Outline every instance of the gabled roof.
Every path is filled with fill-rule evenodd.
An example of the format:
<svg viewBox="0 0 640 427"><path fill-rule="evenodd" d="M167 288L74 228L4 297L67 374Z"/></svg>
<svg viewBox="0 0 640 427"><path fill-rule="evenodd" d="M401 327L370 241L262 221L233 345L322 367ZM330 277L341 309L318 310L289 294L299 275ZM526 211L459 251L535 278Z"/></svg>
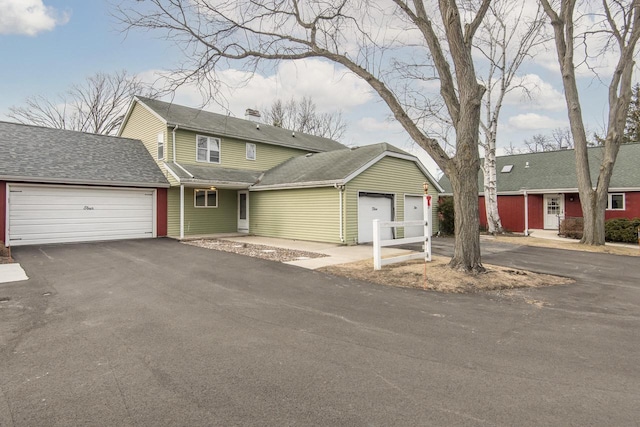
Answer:
<svg viewBox="0 0 640 427"><path fill-rule="evenodd" d="M0 121L0 179L31 182L156 187L168 187L169 183L142 143L138 140L41 127Z"/></svg>
<svg viewBox="0 0 640 427"><path fill-rule="evenodd" d="M401 158L407 160L414 161L424 174L433 184L438 185L435 180L415 157L387 143L369 145L327 152L310 154L293 158L267 171L258 184L251 186L253 190L284 188L321 186L325 185L344 184L354 177L386 156Z"/></svg>
<svg viewBox="0 0 640 427"><path fill-rule="evenodd" d="M262 171L203 166L189 164L184 166L179 166L172 162L166 162L165 165L180 182L184 184L214 185L220 188L247 188L251 185L257 182L262 173Z"/></svg>
<svg viewBox="0 0 640 427"><path fill-rule="evenodd" d="M575 149L549 152L531 153L497 157L497 183L498 193L512 193L521 192L525 190L542 192L547 191L577 191L577 182L575 160ZM622 144L615 164L610 186L612 190L640 189L640 144ZM603 153L603 147L588 148L589 163L592 180L595 186ZM444 176L439 180L446 193L452 192L449 180ZM479 174L479 190L483 193L483 175L482 170ZM510 172L501 172L508 164L513 166Z"/></svg>
<svg viewBox="0 0 640 427"><path fill-rule="evenodd" d="M345 148L345 146L333 140L312 135L292 131L277 127L264 124L260 124L258 129L255 122L161 101L138 96L134 100L124 121L125 124L132 109L133 103L138 102L147 108L170 127L177 126L184 129L254 142L258 142L316 152L321 152Z"/></svg>

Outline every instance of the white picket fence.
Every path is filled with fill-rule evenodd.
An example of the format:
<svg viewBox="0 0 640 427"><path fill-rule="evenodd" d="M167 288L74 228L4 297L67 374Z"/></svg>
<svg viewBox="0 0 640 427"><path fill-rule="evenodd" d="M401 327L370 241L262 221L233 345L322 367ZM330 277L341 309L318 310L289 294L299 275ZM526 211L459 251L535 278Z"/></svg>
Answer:
<svg viewBox="0 0 640 427"><path fill-rule="evenodd" d="M380 270L383 265L424 258L425 262L431 261L431 235L432 237L431 214L432 210L431 205L431 197L425 197L424 206L424 220L402 221L387 221L373 220L373 248L374 270ZM392 228L407 227L424 226L424 236L395 239L381 239L381 230L384 228ZM383 247L393 246L423 242L423 252L419 252L383 259L381 253Z"/></svg>

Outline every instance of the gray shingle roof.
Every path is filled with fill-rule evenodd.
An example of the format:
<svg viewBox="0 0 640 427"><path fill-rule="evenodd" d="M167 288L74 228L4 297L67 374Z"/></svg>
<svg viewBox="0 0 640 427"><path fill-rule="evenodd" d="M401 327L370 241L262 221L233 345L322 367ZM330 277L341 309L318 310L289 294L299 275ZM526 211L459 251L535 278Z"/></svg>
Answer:
<svg viewBox="0 0 640 427"><path fill-rule="evenodd" d="M176 125L180 127L196 131L200 131L220 136L230 137L245 140L289 147L317 152L327 151L346 148L345 146L333 140L303 133L295 132L295 137L292 136L292 131L260 123L260 129L256 129L256 123L246 120L161 101L142 97L135 97L141 102L165 120L170 127Z"/></svg>
<svg viewBox="0 0 640 427"><path fill-rule="evenodd" d="M575 150L562 150L560 151L522 154L507 156L501 156L497 158L497 182L498 192L518 192L525 189L530 190L562 190L577 189L577 181L575 169ZM640 188L640 144L623 144L619 152L609 188ZM602 156L602 147L588 148L591 178L595 185ZM449 180L444 175L439 182L448 194L452 192ZM510 173L501 173L502 168L507 165L514 165ZM483 190L483 173L479 172L479 186L481 193Z"/></svg>
<svg viewBox="0 0 640 427"><path fill-rule="evenodd" d="M248 188L252 184L256 182L262 173L262 171L226 168L218 167L191 165L180 165L185 169L194 177L189 176L185 171L172 162L167 162L166 166L177 175L182 183L186 183L193 182L207 185L207 183L219 185L224 185L239 186Z"/></svg>
<svg viewBox="0 0 640 427"><path fill-rule="evenodd" d="M138 140L26 125L0 121L0 179L35 182L75 183L161 187L169 187L168 182L155 162L142 143Z"/></svg>
<svg viewBox="0 0 640 427"><path fill-rule="evenodd" d="M340 182L377 157L386 152L390 152L405 155L409 154L387 143L381 143L349 149L336 150L328 152L312 154L293 158L267 171L261 181L254 188L259 189L264 187L293 185L317 183Z"/></svg>

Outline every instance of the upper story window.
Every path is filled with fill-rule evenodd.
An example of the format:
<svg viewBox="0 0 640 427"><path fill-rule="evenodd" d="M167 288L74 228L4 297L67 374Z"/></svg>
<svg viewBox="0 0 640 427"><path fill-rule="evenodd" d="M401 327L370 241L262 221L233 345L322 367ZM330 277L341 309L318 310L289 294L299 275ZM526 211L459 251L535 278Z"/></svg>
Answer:
<svg viewBox="0 0 640 427"><path fill-rule="evenodd" d="M625 200L624 193L609 193L608 196L608 201L607 210L625 210Z"/></svg>
<svg viewBox="0 0 640 427"><path fill-rule="evenodd" d="M197 135L196 160L200 162L220 163L220 139L218 138Z"/></svg>
<svg viewBox="0 0 640 427"><path fill-rule="evenodd" d="M246 143L246 159L249 160L256 160L256 144L252 143Z"/></svg>
<svg viewBox="0 0 640 427"><path fill-rule="evenodd" d="M159 160L163 160L164 158L164 133L158 133L157 138L157 159Z"/></svg>

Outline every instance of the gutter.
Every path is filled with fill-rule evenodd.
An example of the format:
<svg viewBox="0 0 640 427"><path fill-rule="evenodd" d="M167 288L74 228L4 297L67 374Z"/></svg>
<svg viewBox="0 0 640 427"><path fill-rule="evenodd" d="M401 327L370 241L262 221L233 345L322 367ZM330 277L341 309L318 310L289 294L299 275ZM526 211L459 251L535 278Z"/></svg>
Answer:
<svg viewBox="0 0 640 427"><path fill-rule="evenodd" d="M119 181L95 181L75 179L59 178L31 177L17 176L1 175L0 180L10 182L42 183L51 184L66 184L79 185L102 186L132 187L153 188L169 188L171 184L163 183L135 182Z"/></svg>
<svg viewBox="0 0 640 427"><path fill-rule="evenodd" d="M336 186L344 185L344 181L312 181L310 182L279 184L252 186L251 187L251 191L261 191L283 189L315 188L318 187L332 187L337 188Z"/></svg>

